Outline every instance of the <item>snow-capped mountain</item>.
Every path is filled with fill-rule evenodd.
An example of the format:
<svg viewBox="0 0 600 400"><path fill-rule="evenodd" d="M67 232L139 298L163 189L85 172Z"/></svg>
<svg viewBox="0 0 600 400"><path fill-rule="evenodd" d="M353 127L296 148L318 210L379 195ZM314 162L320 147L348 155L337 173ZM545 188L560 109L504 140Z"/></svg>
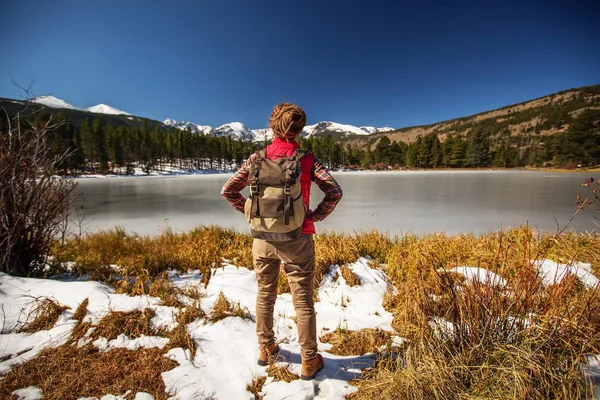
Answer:
<svg viewBox="0 0 600 400"><path fill-rule="evenodd" d="M69 109L78 110L82 111L82 109L72 105L62 100L50 95L44 96L39 96L32 99L29 101L44 105L48 107L57 108L62 108Z"/></svg>
<svg viewBox="0 0 600 400"><path fill-rule="evenodd" d="M388 126L380 128L373 127L369 126L362 126L358 128L369 133L370 134L378 133L379 132L385 132L394 130L395 129Z"/></svg>
<svg viewBox="0 0 600 400"><path fill-rule="evenodd" d="M263 128L261 129L256 129L251 131L254 133L254 141L257 142L263 142L266 140L271 140L273 137L273 133L271 129L269 128Z"/></svg>
<svg viewBox="0 0 600 400"><path fill-rule="evenodd" d="M246 127L243 123L237 122L230 122L232 123L225 124L213 130L213 134L216 136L230 136L234 139L251 140L255 140L255 136L254 132Z"/></svg>
<svg viewBox="0 0 600 400"><path fill-rule="evenodd" d="M394 129L389 127L378 128L367 126L360 127L328 121L323 121L316 124L304 126L303 135L307 137L323 134L325 132L339 132L345 134L344 136L359 135L368 135L379 132L390 131Z"/></svg>
<svg viewBox="0 0 600 400"><path fill-rule="evenodd" d="M105 104L98 104L98 105L83 109L70 104L63 100L49 95L35 97L29 101L53 108L59 108L76 110L81 111L85 111L95 113L107 114L116 115L125 115L129 116L132 115L124 111Z"/></svg>
<svg viewBox="0 0 600 400"><path fill-rule="evenodd" d="M178 121L168 118L163 121L163 124L172 127L174 127L181 130L185 130L190 129L190 131L194 133L209 134L213 133L213 128L210 126L196 124L191 122L183 121Z"/></svg>
<svg viewBox="0 0 600 400"><path fill-rule="evenodd" d="M165 119L162 124L184 130L189 129L193 132L218 136L230 136L235 139L250 140L257 142L262 142L273 138L273 133L271 129L265 128L251 130L242 123L236 122L225 124L217 128L213 128L209 126L201 125L185 121L178 121L171 119ZM368 135L380 132L390 131L394 128L387 127L379 128L368 126L359 127L328 121L324 121L316 124L306 126L301 134L304 137L317 136L328 133L335 132L340 132L342 136L363 135Z"/></svg>
<svg viewBox="0 0 600 400"><path fill-rule="evenodd" d="M91 112L96 113L108 114L117 115L132 115L128 113L119 109L115 108L105 104L98 104L98 105L90 107L84 110Z"/></svg>

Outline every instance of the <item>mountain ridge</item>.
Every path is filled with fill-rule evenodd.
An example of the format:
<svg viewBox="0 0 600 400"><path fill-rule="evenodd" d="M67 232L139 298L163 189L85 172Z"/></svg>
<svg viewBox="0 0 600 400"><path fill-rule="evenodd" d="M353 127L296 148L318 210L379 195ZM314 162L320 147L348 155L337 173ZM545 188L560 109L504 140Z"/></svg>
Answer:
<svg viewBox="0 0 600 400"><path fill-rule="evenodd" d="M533 131L542 135L550 135L564 131L568 125L560 121L580 112L587 107L600 107L596 102L600 102L600 84L577 88L572 88L533 99L474 114L425 125L398 128L363 126L359 127L330 121L323 121L308 125L304 129L302 136L306 138L331 135L334 140L342 140L361 147L386 135L392 142L399 141L409 144L422 137L435 132L442 141L450 135L465 135L475 127L498 125L504 126L511 136ZM86 118L86 114L96 111L95 115L100 116L106 124L108 120L115 125L137 126L146 121L152 126L173 127L180 129L190 129L192 132L218 136L229 136L233 138L258 142L271 139L273 134L268 128L250 129L241 122L232 122L216 127L169 119L158 121L141 117L134 117L124 111L102 104L84 109L75 106L54 96L38 96L28 102L10 99L0 99L0 103L11 109L15 109L15 104L33 104L70 113L77 116L76 123Z"/></svg>

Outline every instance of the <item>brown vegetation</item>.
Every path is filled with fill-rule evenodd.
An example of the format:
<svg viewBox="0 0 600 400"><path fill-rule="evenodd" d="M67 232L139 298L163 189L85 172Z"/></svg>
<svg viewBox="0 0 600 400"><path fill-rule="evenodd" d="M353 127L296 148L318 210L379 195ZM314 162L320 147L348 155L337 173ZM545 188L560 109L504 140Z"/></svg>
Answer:
<svg viewBox="0 0 600 400"><path fill-rule="evenodd" d="M55 300L49 298L35 299L35 305L28 317L28 320L17 332L30 333L34 333L39 331L48 330L53 328L62 312L69 308L61 305Z"/></svg>
<svg viewBox="0 0 600 400"><path fill-rule="evenodd" d="M246 386L246 390L254 394L255 400L262 400L263 396L259 394L262 390L262 388L266 380L266 376L261 376L254 378L251 383Z"/></svg>
<svg viewBox="0 0 600 400"><path fill-rule="evenodd" d="M332 348L327 352L341 356L362 355L369 353L375 353L379 352L381 347L387 344L390 338L390 333L379 329L363 329L359 331L352 331L344 329L335 329L337 330L326 334L320 337L321 342L332 344Z"/></svg>
<svg viewBox="0 0 600 400"><path fill-rule="evenodd" d="M352 287L355 286L359 286L360 284L360 280L356 274L346 265L341 266L341 274L344 279L348 285Z"/></svg>
<svg viewBox="0 0 600 400"><path fill-rule="evenodd" d="M99 321L93 333L93 338L105 337L108 340L116 339L120 334L124 334L130 338L138 338L143 335L150 336L154 335L154 331L150 326L150 321L155 315L154 311L150 309L146 309L143 311L123 312L117 311L112 312Z"/></svg>
<svg viewBox="0 0 600 400"><path fill-rule="evenodd" d="M108 393L122 395L128 391L149 393L159 400L168 398L161 373L175 368L178 364L166 358L162 349L140 349L135 351L123 349L113 349L104 353L90 345L82 347L64 345L59 347L44 350L34 359L15 367L4 377L0 386L0 397L10 399L12 391L31 386L37 386L43 391L45 399L56 400L72 399L82 397L100 397Z"/></svg>
<svg viewBox="0 0 600 400"><path fill-rule="evenodd" d="M289 370L286 366L279 364L272 363L266 368L267 375L273 377L275 381L283 381L288 383L296 380L300 379L300 376L289 371Z"/></svg>

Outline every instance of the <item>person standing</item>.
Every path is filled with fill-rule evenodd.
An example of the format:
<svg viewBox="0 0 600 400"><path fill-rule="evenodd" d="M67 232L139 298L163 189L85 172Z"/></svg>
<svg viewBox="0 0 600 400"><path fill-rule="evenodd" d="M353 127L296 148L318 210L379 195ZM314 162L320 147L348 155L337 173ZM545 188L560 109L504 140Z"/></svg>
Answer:
<svg viewBox="0 0 600 400"><path fill-rule="evenodd" d="M273 329L274 320L273 315L277 292L278 279L281 263L287 276L295 308L299 343L301 348L302 366L301 378L305 380L313 379L324 366L324 361L317 348L316 318L313 299L314 293L315 255L313 236L315 232L314 223L324 220L334 209L342 197L342 189L323 164L310 152L305 152L300 159L301 170L300 179L301 194L306 214L299 237L290 240L278 241L260 239L255 237L252 248L253 260L258 286L256 305L256 328L260 350L258 364L265 367L279 351L279 346L276 342ZM273 131L274 139L262 154L271 161L295 155L300 146L296 139L306 125L306 116L301 107L285 102L274 106L269 121L269 127ZM256 152L230 177L221 190L221 195L238 211L245 213L246 200L240 192L249 184L250 170L257 156ZM325 197L312 212L309 207L311 182L315 182L318 188L324 192Z"/></svg>

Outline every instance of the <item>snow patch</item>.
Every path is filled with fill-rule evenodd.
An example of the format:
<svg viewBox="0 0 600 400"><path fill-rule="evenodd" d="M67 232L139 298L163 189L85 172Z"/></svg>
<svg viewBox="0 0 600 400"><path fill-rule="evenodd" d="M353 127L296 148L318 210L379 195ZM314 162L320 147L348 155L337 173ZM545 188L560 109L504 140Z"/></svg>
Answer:
<svg viewBox="0 0 600 400"><path fill-rule="evenodd" d="M506 281L498 275L484 268L463 266L458 267L447 270L447 272L454 272L460 274L464 276L468 282L477 282L487 284L494 286L498 286L502 287L506 286Z"/></svg>
<svg viewBox="0 0 600 400"><path fill-rule="evenodd" d="M16 398L18 400L39 400L43 399L43 391L39 388L34 386L30 386L30 387L13 391L12 393Z"/></svg>
<svg viewBox="0 0 600 400"><path fill-rule="evenodd" d="M592 272L591 264L586 263L574 262L570 264L562 264L546 259L533 261L533 264L538 270L544 284L549 285L558 284L569 274L575 275L585 286L592 289L597 287L600 281Z"/></svg>
<svg viewBox="0 0 600 400"><path fill-rule="evenodd" d="M162 348L169 342L169 338L141 335L139 338L131 339L124 334L120 334L117 338L109 341L103 337L98 339L92 343L94 346L103 351L108 351L115 348L122 348L130 350L136 350L140 348L156 348L154 347Z"/></svg>

